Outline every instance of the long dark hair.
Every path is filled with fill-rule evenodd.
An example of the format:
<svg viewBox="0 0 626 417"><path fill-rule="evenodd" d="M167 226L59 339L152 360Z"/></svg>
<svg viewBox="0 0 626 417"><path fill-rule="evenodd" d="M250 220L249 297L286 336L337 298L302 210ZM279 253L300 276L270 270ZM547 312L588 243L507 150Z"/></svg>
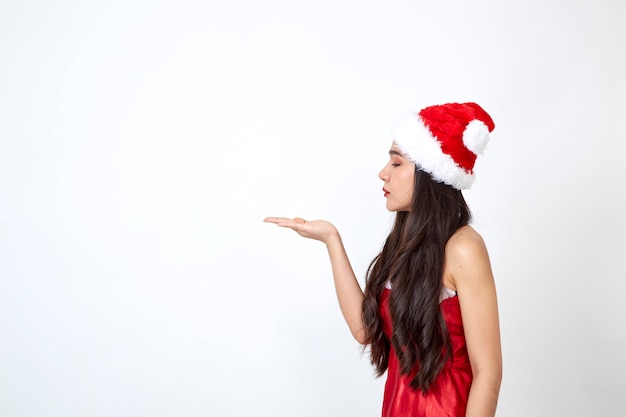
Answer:
<svg viewBox="0 0 626 417"><path fill-rule="evenodd" d="M408 374L418 366L418 370L410 384L413 389L425 392L441 371L451 352L449 335L439 307L441 293L446 243L456 230L468 224L471 218L470 211L461 191L443 183L434 181L431 176L416 166L413 195L410 212L397 212L394 225L381 251L372 261L367 271L365 293L362 312L366 339L369 343L371 360L379 377L387 370L391 344L398 357L402 374ZM394 328L391 340L385 336L379 309L379 301L387 280L391 281L393 288L388 303Z"/></svg>

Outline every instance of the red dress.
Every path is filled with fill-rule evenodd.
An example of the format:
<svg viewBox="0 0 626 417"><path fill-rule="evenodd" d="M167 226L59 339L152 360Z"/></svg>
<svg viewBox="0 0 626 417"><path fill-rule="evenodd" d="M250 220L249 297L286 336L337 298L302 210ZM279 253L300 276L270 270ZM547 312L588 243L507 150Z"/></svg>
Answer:
<svg viewBox="0 0 626 417"><path fill-rule="evenodd" d="M392 345L389 360L384 395L382 417L464 417L472 379L472 372L466 346L459 302L457 295L442 300L440 307L451 339L452 355L441 372L425 394L420 391L414 391L409 385L414 374L406 375L401 375L398 358ZM392 325L388 302L391 290L386 289L381 297L381 315L384 325L384 331L387 337L391 338Z"/></svg>

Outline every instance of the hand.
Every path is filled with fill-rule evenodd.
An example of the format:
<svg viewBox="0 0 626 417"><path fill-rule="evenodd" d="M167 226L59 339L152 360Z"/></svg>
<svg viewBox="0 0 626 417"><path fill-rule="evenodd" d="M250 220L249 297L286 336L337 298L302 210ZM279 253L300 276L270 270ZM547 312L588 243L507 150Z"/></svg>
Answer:
<svg viewBox="0 0 626 417"><path fill-rule="evenodd" d="M281 227L290 228L300 235L300 236L320 241L327 244L330 239L335 236L338 236L338 232L334 225L328 222L323 220L307 221L301 218L296 218L292 219L280 217L266 217L263 222L273 223Z"/></svg>

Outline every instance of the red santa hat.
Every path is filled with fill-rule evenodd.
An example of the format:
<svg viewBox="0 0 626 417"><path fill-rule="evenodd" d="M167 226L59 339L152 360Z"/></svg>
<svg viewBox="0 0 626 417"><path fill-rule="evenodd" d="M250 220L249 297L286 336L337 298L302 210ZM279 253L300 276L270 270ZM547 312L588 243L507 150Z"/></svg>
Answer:
<svg viewBox="0 0 626 417"><path fill-rule="evenodd" d="M474 174L473 170L477 155L482 154L489 140L489 134L495 127L494 123L488 113L475 103L450 103L446 104L427 107L416 113L412 112L402 118L393 126L391 134L394 141L404 154L424 171L429 173L436 181L443 182L457 189L468 189L474 181Z"/></svg>

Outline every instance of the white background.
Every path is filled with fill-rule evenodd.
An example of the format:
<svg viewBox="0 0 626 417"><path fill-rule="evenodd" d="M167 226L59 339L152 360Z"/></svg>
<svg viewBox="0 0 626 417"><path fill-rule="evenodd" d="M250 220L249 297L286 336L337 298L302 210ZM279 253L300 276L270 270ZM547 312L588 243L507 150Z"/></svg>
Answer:
<svg viewBox="0 0 626 417"><path fill-rule="evenodd" d="M448 101L477 101L493 116L496 126L490 145L476 165L477 180L466 196L475 214L474 224L488 243L498 286L505 370L497 416L624 416L626 387L625 214L624 168L626 105L624 50L626 3L618 1L315 1L3 1L0 7L0 413L1 417L141 416L380 416L383 379L377 379L339 314L324 246L261 221L267 215L328 219L338 225L360 281L391 226L377 174L387 160L390 124L405 112Z"/></svg>

